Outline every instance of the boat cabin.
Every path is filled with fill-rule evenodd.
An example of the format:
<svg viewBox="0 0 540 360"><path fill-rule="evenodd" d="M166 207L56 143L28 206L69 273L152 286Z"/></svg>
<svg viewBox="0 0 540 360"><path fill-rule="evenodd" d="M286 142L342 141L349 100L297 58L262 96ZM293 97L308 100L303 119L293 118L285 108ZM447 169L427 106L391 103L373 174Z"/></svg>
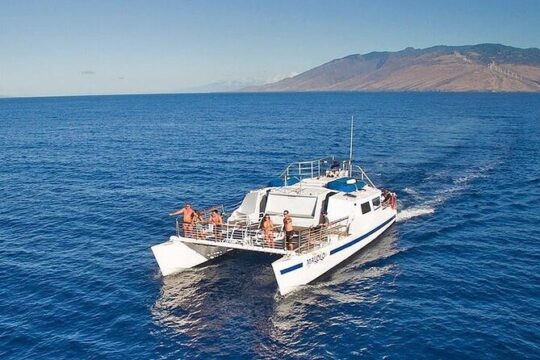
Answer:
<svg viewBox="0 0 540 360"><path fill-rule="evenodd" d="M295 230L300 230L318 226L321 222L321 213L326 211L330 222L347 217L354 213L359 215L366 214L380 205L380 190L369 186L361 180L345 177L336 178L327 175L314 178L307 178L297 182L293 185L273 187L267 187L262 189L250 191L245 197L242 203L231 215L228 219L229 223L258 224L266 213L270 216L274 224L281 224L283 211L288 210L293 220Z"/></svg>

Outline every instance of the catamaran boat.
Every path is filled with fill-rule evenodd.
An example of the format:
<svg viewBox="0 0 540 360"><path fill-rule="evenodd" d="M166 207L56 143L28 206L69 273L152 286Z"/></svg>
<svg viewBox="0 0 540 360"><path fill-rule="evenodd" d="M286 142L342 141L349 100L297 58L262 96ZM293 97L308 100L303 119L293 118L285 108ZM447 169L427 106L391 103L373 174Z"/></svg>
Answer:
<svg viewBox="0 0 540 360"><path fill-rule="evenodd" d="M203 212L203 221L191 231L183 232L181 219L176 219L176 233L167 242L153 246L152 251L164 277L205 263L235 249L268 253L283 256L272 263L280 293L284 295L318 278L372 242L395 222L397 213L396 195L388 191L383 191L376 187L361 167L353 164L352 159L340 161L333 157L310 161L296 162L288 165L278 178L263 188L249 191L239 206L218 226L209 223L210 210L218 209L223 212L223 207L214 207ZM288 210L294 229L292 237L284 231L282 214ZM269 215L274 227L271 233L261 227L264 215Z"/></svg>

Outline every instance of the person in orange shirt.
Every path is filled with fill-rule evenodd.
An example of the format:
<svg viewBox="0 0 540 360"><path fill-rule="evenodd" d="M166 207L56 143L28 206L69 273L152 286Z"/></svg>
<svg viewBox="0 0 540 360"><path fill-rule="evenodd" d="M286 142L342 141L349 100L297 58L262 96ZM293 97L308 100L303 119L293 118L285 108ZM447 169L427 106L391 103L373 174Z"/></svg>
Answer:
<svg viewBox="0 0 540 360"><path fill-rule="evenodd" d="M194 216L194 212L192 208L190 203L186 203L184 207L175 211L171 213L169 213L170 216L174 216L183 215L183 222L182 226L183 230L183 236L186 237L191 237L192 235L193 226L192 224L192 220Z"/></svg>
<svg viewBox="0 0 540 360"><path fill-rule="evenodd" d="M215 239L218 240L222 240L222 229L223 221L221 216L218 211L218 210L214 209L211 213L209 221L210 222L208 223L213 225L213 230Z"/></svg>
<svg viewBox="0 0 540 360"><path fill-rule="evenodd" d="M265 215L261 224L261 229L263 230L265 242L266 242L268 246L274 248L274 225L269 215Z"/></svg>
<svg viewBox="0 0 540 360"><path fill-rule="evenodd" d="M288 250L293 250L293 247L292 238L294 234L294 231L292 223L292 219L290 215L288 210L283 211L283 228L285 232L286 236L286 246Z"/></svg>

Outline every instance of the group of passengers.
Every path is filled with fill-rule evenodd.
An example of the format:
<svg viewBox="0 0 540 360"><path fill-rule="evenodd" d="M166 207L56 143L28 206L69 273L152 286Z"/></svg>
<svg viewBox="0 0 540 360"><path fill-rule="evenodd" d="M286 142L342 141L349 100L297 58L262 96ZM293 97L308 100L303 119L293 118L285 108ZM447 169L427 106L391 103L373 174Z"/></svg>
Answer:
<svg viewBox="0 0 540 360"><path fill-rule="evenodd" d="M206 234L203 225L208 224L213 226L213 235L215 240L223 240L223 234L222 229L224 220L217 209L212 209L208 220L205 220L203 212L193 209L190 203L186 203L184 207L168 214L171 216L176 216L183 215L183 221L182 226L183 232L183 236L189 238L206 239ZM294 250L293 240L294 234L293 220L288 210L283 210L283 230L285 233L285 243L288 250ZM262 219L260 227L263 232L266 245L271 248L275 248L274 237L274 230L275 226L271 219L270 215L265 214ZM324 210L321 214L321 220L319 226L328 226L329 223L327 214Z"/></svg>
<svg viewBox="0 0 540 360"><path fill-rule="evenodd" d="M339 177L340 173L340 165L338 161L334 160L333 160L332 164L329 170L326 171L326 176L329 177Z"/></svg>
<svg viewBox="0 0 540 360"><path fill-rule="evenodd" d="M294 246L293 242L294 230L293 226L292 219L288 210L283 211L283 229L285 233L285 242L287 250L293 250ZM265 243L270 247L274 249L274 225L269 214L265 214L262 219L260 228L263 230ZM327 227L329 224L329 220L326 211L322 211L319 225L316 227Z"/></svg>
<svg viewBox="0 0 540 360"><path fill-rule="evenodd" d="M274 225L269 215L265 214L261 222L261 229L263 230L265 242L269 247L274 248ZM285 233L286 246L288 250L292 250L293 248L292 238L294 234L294 231L292 223L292 219L290 215L288 210L283 211L283 229Z"/></svg>
<svg viewBox="0 0 540 360"><path fill-rule="evenodd" d="M190 203L186 203L183 208L177 210L169 214L171 216L176 216L183 215L183 221L182 225L183 231L183 236L189 238L194 237L198 239L206 239L206 234L203 225L208 224L213 225L213 235L216 240L222 240L223 236L222 232L223 220L217 209L212 209L208 220L205 220L203 212L193 209Z"/></svg>

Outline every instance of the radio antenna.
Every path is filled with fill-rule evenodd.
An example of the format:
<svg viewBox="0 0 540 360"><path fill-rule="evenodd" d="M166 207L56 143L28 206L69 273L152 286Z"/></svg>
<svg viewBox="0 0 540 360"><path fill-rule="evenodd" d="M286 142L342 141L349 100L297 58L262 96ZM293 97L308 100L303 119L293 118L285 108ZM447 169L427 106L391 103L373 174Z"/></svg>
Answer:
<svg viewBox="0 0 540 360"><path fill-rule="evenodd" d="M351 126L350 139L350 143L349 162L349 169L353 168L352 167L353 153L353 140L354 122L354 116L351 116Z"/></svg>

